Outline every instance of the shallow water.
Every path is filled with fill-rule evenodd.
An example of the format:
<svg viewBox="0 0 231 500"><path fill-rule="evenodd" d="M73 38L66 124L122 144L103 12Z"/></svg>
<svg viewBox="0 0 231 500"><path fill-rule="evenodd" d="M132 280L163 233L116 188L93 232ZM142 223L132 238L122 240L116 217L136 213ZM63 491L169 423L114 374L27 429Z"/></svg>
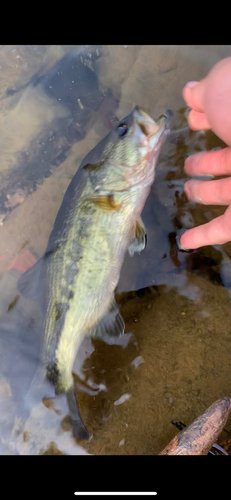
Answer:
<svg viewBox="0 0 231 500"><path fill-rule="evenodd" d="M217 399L231 395L230 342L231 244L204 248L188 253L178 252L174 238L183 229L206 222L223 212L224 208L198 205L187 200L182 192L186 178L183 168L185 158L195 152L225 145L210 132L191 132L187 126L187 109L180 93L186 81L201 79L217 61L229 55L231 46L109 46L97 47L53 46L1 46L0 51L0 364L0 454L15 454L63 453L72 454L158 454L177 432L170 420L181 421L188 425ZM36 376L40 340L35 327L38 312L36 304L21 297L16 289L19 276L43 254L58 210L70 181L84 157L108 132L116 122L131 111L137 103L155 119L168 108L174 111L172 130L162 148L156 171L156 179L142 214L148 233L147 248L139 255L125 259L117 292L117 298L126 326L126 334L113 345L90 339L84 340L75 362L74 373L81 415L91 434L89 442L76 442L72 437L61 401L54 401L51 388L38 385ZM220 441L231 433L231 421L228 421L220 437Z"/></svg>

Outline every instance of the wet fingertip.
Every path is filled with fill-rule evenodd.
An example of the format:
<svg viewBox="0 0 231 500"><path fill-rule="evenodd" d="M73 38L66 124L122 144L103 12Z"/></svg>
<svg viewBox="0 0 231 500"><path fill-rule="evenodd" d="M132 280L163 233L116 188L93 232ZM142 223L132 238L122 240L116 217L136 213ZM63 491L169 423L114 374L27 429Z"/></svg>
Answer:
<svg viewBox="0 0 231 500"><path fill-rule="evenodd" d="M185 160L184 164L184 168L185 170L189 169L190 171L190 168L193 164L194 162L193 155L188 156Z"/></svg>
<svg viewBox="0 0 231 500"><path fill-rule="evenodd" d="M198 131L199 128L198 127L196 121L197 116L197 112L193 109L192 108L189 112L187 119L189 128L193 131Z"/></svg>
<svg viewBox="0 0 231 500"><path fill-rule="evenodd" d="M191 96L191 90L200 82L187 82L185 86L183 87L182 92L183 99L184 99L189 109L188 108L188 113L187 120L190 113L190 109L192 109Z"/></svg>
<svg viewBox="0 0 231 500"><path fill-rule="evenodd" d="M180 251L184 251L185 253L186 249L181 245L180 241L180 237L178 234L176 237L176 242L177 246Z"/></svg>
<svg viewBox="0 0 231 500"><path fill-rule="evenodd" d="M190 185L192 181L192 179L188 180L184 183L184 191L186 198L186 199L190 200Z"/></svg>
<svg viewBox="0 0 231 500"><path fill-rule="evenodd" d="M198 164L203 161L203 159L207 156L208 152L206 151L202 151L200 152L191 154L185 159L184 166L185 172L191 176L198 177L206 177L210 179L214 178L214 176L210 174L204 173L201 170L200 164L199 167L199 171L198 168Z"/></svg>
<svg viewBox="0 0 231 500"><path fill-rule="evenodd" d="M199 82L197 81L190 81L188 82L187 82L184 88L191 89L196 87Z"/></svg>
<svg viewBox="0 0 231 500"><path fill-rule="evenodd" d="M186 231L187 230L181 230L180 235L179 233L176 237L176 242L178 249L182 252L186 252L188 253L194 251L190 249L185 249L182 245L180 241L180 240L182 236Z"/></svg>

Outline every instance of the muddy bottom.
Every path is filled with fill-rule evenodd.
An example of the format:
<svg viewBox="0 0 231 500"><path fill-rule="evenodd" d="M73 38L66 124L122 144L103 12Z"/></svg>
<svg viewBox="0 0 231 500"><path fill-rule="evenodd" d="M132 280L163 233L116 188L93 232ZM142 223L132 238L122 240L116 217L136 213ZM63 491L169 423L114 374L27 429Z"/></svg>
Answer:
<svg viewBox="0 0 231 500"><path fill-rule="evenodd" d="M186 81L203 78L214 63L230 53L230 46L199 47L195 46L104 46L87 52L74 71L81 71L81 78L92 78L85 96L83 83L80 97L54 77L52 70L63 58L77 48L66 46L21 46L5 46L0 49L0 65L4 71L0 84L0 128L2 132L0 162L0 399L0 454L80 454L143 455L158 454L178 431L170 422L175 419L189 425L215 401L225 396L231 397L230 332L231 314L231 245L209 247L187 254L177 250L175 239L181 230L206 222L224 211L224 207L201 206L187 201L183 193L185 179L184 160L193 152L226 146L210 132L192 133L187 127L187 110L180 93ZM73 370L81 415L90 435L89 442L76 442L72 436L63 404L54 401L54 395L50 387L38 387L35 376L39 363L40 339L35 336L36 304L22 298L17 291L17 279L43 254L66 189L84 157L111 129L116 119L124 116L138 103L156 119L167 107L174 110L173 131L163 146L156 170L156 178L142 216L147 229L148 241L146 250L132 258L126 255L117 292L117 298L126 327L124 337L111 341L84 340L76 359ZM218 443L229 442L231 434L231 419L219 437ZM55 86L57 93L48 88Z"/></svg>
<svg viewBox="0 0 231 500"><path fill-rule="evenodd" d="M158 454L177 432L170 420L181 421L188 425L217 399L230 394L230 382L231 372L229 355L231 338L227 325L231 319L230 299L225 289L211 284L205 279L195 276L188 276L188 286L200 290L200 304L178 294L176 290L156 289L150 288L142 291L142 296L137 297L135 293L118 297L126 324L126 331L132 333L127 347L109 346L99 342L94 342L95 350L85 365L87 377L92 378L96 383L103 382L107 388L107 393L102 392L92 400L86 396L82 399L83 414L88 427L93 430L93 438L86 448L92 454ZM231 430L231 421L229 421L220 437L221 441Z"/></svg>

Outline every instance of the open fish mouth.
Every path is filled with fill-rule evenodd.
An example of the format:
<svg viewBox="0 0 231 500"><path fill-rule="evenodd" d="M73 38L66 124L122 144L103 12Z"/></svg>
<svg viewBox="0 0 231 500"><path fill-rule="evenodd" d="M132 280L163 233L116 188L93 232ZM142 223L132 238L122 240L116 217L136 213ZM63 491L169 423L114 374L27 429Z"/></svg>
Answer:
<svg viewBox="0 0 231 500"><path fill-rule="evenodd" d="M173 114L171 110L166 110L161 116L157 122L156 122L145 112L137 106L134 109L133 114L134 120L136 125L134 134L137 138L141 139L142 145L149 144L152 148L159 144L159 139L165 136L169 129L169 125L170 125Z"/></svg>
<svg viewBox="0 0 231 500"><path fill-rule="evenodd" d="M165 120L166 127L169 127L170 124L173 116L173 112L171 110L167 109L163 115L163 117Z"/></svg>

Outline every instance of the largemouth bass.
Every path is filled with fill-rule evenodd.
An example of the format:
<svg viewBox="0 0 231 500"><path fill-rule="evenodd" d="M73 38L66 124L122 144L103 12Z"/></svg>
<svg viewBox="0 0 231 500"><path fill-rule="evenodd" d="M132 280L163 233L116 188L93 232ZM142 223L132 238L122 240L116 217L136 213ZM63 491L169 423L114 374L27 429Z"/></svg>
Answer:
<svg viewBox="0 0 231 500"><path fill-rule="evenodd" d="M68 188L54 225L45 254L35 265L20 278L18 286L22 295L32 298L33 294L29 283L33 283L42 298L42 308L44 320L44 336L42 359L46 367L47 377L54 384L56 393L66 393L69 410L69 416L72 423L74 436L78 438L86 438L88 434L80 416L73 383L72 368L79 347L85 335L100 338L106 335L121 335L124 331L124 322L115 301L114 295L126 251L132 255L143 250L146 244L146 230L140 216L154 179L156 161L164 138L167 132L172 113L168 109L157 123L136 105L131 114L126 117L86 156Z"/></svg>

